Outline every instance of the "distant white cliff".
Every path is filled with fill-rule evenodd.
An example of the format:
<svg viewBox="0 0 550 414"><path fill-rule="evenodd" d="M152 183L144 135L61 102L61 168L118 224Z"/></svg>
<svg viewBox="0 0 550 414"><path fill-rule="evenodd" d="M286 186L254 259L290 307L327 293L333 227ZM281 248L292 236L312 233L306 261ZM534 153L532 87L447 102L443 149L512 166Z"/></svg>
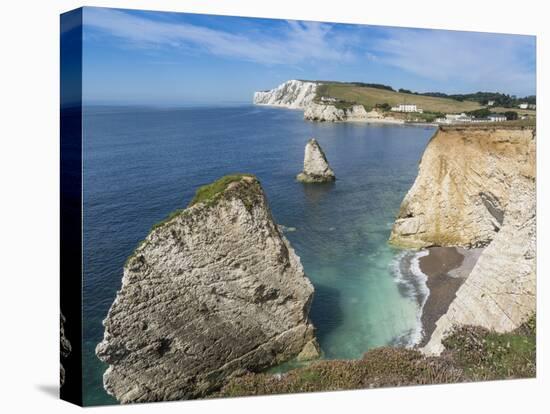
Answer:
<svg viewBox="0 0 550 414"><path fill-rule="evenodd" d="M317 88L318 84L314 82L295 80L290 80L273 89L266 91L254 92L254 104L263 105L279 106L296 109L303 109L312 102L316 96Z"/></svg>
<svg viewBox="0 0 550 414"><path fill-rule="evenodd" d="M319 102L316 98L319 86L323 83L317 82L294 80L290 80L271 90L256 92L254 94L253 103L257 105L265 105L295 109L300 109L304 110L304 120L323 122L344 122L348 121L357 122L394 123L403 123L404 121L384 114L374 109L368 112L363 105L350 103L341 107L332 103Z"/></svg>

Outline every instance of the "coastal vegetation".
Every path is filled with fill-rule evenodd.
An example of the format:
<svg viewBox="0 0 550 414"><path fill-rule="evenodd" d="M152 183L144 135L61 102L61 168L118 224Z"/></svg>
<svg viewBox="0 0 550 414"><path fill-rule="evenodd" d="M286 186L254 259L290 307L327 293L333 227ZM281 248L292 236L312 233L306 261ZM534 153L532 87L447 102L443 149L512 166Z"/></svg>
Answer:
<svg viewBox="0 0 550 414"><path fill-rule="evenodd" d="M512 110L518 114L518 115L522 116L535 117L536 115L536 110L531 109L527 109L515 108ZM511 110L509 109L511 108L501 107L491 107L492 112L497 113L505 113Z"/></svg>
<svg viewBox="0 0 550 414"><path fill-rule="evenodd" d="M387 85L373 83L355 82L289 80L271 90L254 93L254 104L286 107L296 109L304 109L304 119L312 121L323 122L358 121L389 123L434 123L443 124L477 122L499 122L503 120L512 121L517 119L536 118L535 97L519 98L497 93L478 92L471 94L448 95L436 92L420 93L401 88L397 90ZM459 119L450 115L463 115ZM503 117L494 116L501 113Z"/></svg>
<svg viewBox="0 0 550 414"><path fill-rule="evenodd" d="M209 202L215 199L217 195L221 194L231 183L240 181L244 177L249 177L253 178L255 176L251 174L231 174L223 177L210 184L205 185L198 188L194 197L189 204L188 208L199 203Z"/></svg>
<svg viewBox="0 0 550 414"><path fill-rule="evenodd" d="M532 105L536 105L536 96L532 95L521 97L515 95L511 95L498 92L484 92L480 91L472 93L458 94L449 94L441 92L418 92L403 88L395 89L391 86L383 84L359 82L343 82L320 80L315 81L325 85L336 85L354 87L360 87L384 90L409 95L414 95L420 97L428 97L450 99L461 102L468 101L477 103L481 106L492 105L507 108L514 108L519 106L520 104L525 103Z"/></svg>
<svg viewBox="0 0 550 414"><path fill-rule="evenodd" d="M504 114L505 115L507 120L510 121L519 119L518 118L518 113L515 111L505 111Z"/></svg>
<svg viewBox="0 0 550 414"><path fill-rule="evenodd" d="M402 113L404 112L392 112L390 113L393 118L400 119L404 120L405 122L414 123L426 123L424 122L430 123L434 122L438 118L446 116L441 112L423 111L425 112Z"/></svg>
<svg viewBox="0 0 550 414"><path fill-rule="evenodd" d="M447 94L439 92L427 92L423 93L411 92L416 95L439 97L454 99L460 101L472 101L477 102L482 105L488 105L490 101L494 105L501 106L507 108L517 107L520 103L536 104L536 96L532 95L524 97L518 97L514 95L510 95L497 92L479 92L464 94Z"/></svg>
<svg viewBox="0 0 550 414"><path fill-rule="evenodd" d="M392 89L382 88L377 88L370 86L363 86L357 83L348 83L328 82L319 85L317 89L317 97L330 96L340 101L360 104L365 106L366 110L371 110L377 106L385 103L391 106L397 105L406 102L413 102L428 112L457 113L479 109L483 107L477 102L466 100L460 101L455 99L444 97L438 97L412 94L410 93L398 92Z"/></svg>
<svg viewBox="0 0 550 414"><path fill-rule="evenodd" d="M479 381L514 378L528 378L536 376L536 315L534 314L515 330L509 333L496 333L480 327L464 326L442 341L455 364L461 368L467 381Z"/></svg>
<svg viewBox="0 0 550 414"><path fill-rule="evenodd" d="M482 108L475 110L466 112L466 114L472 116L476 118L484 118L490 115L491 113L491 111L487 108Z"/></svg>
<svg viewBox="0 0 550 414"><path fill-rule="evenodd" d="M341 390L398 386L448 383L534 377L536 373L536 318L534 314L515 331L508 333L498 333L477 327L464 326L456 330L445 339L446 351L439 357L425 356L417 350L400 348L383 347L366 352L361 360L328 360L315 362L308 366L295 369L284 374L250 373L232 379L215 395L221 397L232 397L236 396Z"/></svg>
<svg viewBox="0 0 550 414"><path fill-rule="evenodd" d="M198 188L193 199L191 201L188 206L189 207L199 203L209 203L214 201L231 183L240 181L244 177L256 177L252 174L232 174L224 176L211 184L204 185ZM187 211L183 208L179 208L171 212L163 219L152 225L151 230L152 231L160 228ZM147 239L142 239L132 254L125 260L125 267L136 256L136 252L146 243Z"/></svg>

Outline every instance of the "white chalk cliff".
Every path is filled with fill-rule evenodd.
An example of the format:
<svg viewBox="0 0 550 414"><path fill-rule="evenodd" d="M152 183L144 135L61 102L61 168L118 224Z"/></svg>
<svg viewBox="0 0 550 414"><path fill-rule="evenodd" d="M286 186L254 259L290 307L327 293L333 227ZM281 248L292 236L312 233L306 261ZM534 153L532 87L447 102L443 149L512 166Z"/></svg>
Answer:
<svg viewBox="0 0 550 414"><path fill-rule="evenodd" d="M446 314L439 319L428 343L424 348L426 354L440 354L443 350L442 339L454 326L465 325L475 325L499 332L508 332L516 328L535 312L536 306L536 246L535 189L525 185L524 180L516 180L511 189L517 193L506 212L502 228L483 252L471 273L457 293Z"/></svg>
<svg viewBox="0 0 550 414"><path fill-rule="evenodd" d="M304 119L314 121L332 122L345 121L366 121L368 117L368 114L363 105L353 105L348 108L338 108L334 105L328 104L321 104L313 102L306 106L304 113Z"/></svg>
<svg viewBox="0 0 550 414"><path fill-rule="evenodd" d="M317 83L313 82L296 80L290 80L273 89L266 91L255 92L253 100L254 104L261 105L280 106L295 109L302 109L312 102L316 96L317 87Z"/></svg>
<svg viewBox="0 0 550 414"><path fill-rule="evenodd" d="M405 198L390 237L392 243L406 247L449 246L486 246L470 275L459 289L446 314L437 321L436 328L424 349L428 354L438 354L443 350L442 339L457 325L476 325L500 332L512 331L534 313L536 302L535 252L536 248L535 131L531 128L497 126L491 127L443 127L434 135L423 154L417 179Z"/></svg>
<svg viewBox="0 0 550 414"><path fill-rule="evenodd" d="M307 183L317 183L330 182L335 180L335 176L334 172L329 165L326 157L322 149L315 138L311 138L306 145L305 149L303 171L297 175L296 180Z"/></svg>
<svg viewBox="0 0 550 414"><path fill-rule="evenodd" d="M304 119L312 121L325 122L344 122L348 121L355 122L405 123L404 121L390 116L384 116L384 114L374 109L368 112L363 105L357 104L349 104L344 107L339 107L335 104L318 101L317 96L318 89L322 82L317 82L294 80L290 80L271 90L256 92L254 94L253 103L259 105L265 105L304 110Z"/></svg>
<svg viewBox="0 0 550 414"><path fill-rule="evenodd" d="M96 355L109 366L104 375L104 388L122 403L171 400L203 397L220 387L229 377L248 371L259 371L293 358L304 359L314 358L318 349L308 314L313 295L313 289L294 250L275 224L260 184L253 176L244 175L227 177L198 191L196 198L188 208L173 215L155 227L125 264L121 288L104 322L105 330L103 341L96 347Z"/></svg>

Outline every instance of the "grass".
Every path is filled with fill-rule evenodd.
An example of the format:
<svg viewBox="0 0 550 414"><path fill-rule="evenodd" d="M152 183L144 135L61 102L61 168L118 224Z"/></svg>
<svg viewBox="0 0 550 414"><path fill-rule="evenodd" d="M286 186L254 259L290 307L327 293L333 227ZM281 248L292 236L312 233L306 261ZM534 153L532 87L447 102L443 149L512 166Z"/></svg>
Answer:
<svg viewBox="0 0 550 414"><path fill-rule="evenodd" d="M459 113L478 109L482 107L479 103L471 101L458 101L453 99L424 96L398 92L375 88L359 86L343 83L324 83L317 88L317 96L329 96L349 102L353 102L364 105L367 110L374 108L376 104L388 103L392 106L404 103L404 102L417 104L417 106L427 112Z"/></svg>
<svg viewBox="0 0 550 414"><path fill-rule="evenodd" d="M233 174L231 175L227 175L210 184L202 186L196 192L194 198L190 201L188 208L196 204L201 203L209 202L214 200L218 194L222 193L231 183L239 181L244 177L255 177L251 174Z"/></svg>
<svg viewBox="0 0 550 414"><path fill-rule="evenodd" d="M169 214L166 218L156 223L152 226L151 230L154 230L162 226L181 214L186 209L177 209L169 213Z"/></svg>
<svg viewBox="0 0 550 414"><path fill-rule="evenodd" d="M426 358L418 351L399 348L380 348L367 352L362 360L328 360L316 362L307 367L296 369L282 375L258 374L248 374L232 379L216 396L234 396L327 391L420 384L435 383L456 382L461 379L459 371L452 369L444 359L439 360Z"/></svg>
<svg viewBox="0 0 550 414"><path fill-rule="evenodd" d="M490 111L496 113L503 113L509 111L517 112L519 116L523 115L527 115L531 117L535 117L536 115L536 110L525 109L515 108L495 107L489 107Z"/></svg>
<svg viewBox="0 0 550 414"><path fill-rule="evenodd" d="M334 106L338 109L348 109L358 104L355 102L351 102L345 101L347 102L339 102L329 103Z"/></svg>
<svg viewBox="0 0 550 414"><path fill-rule="evenodd" d="M469 380L476 381L513 378L527 378L536 376L536 319L534 315L514 332L499 334L477 327L464 327L459 330L444 340L444 344L451 356L462 369Z"/></svg>
<svg viewBox="0 0 550 414"><path fill-rule="evenodd" d="M400 348L379 348L367 352L361 360L325 360L315 362L308 366L294 369L284 374L250 373L231 379L215 396L231 397L236 396L322 391L412 385L450 383L473 381L534 377L536 373L536 336L535 315L513 332L500 334L476 327L461 327L443 341L447 349L440 357L428 357L415 350Z"/></svg>
<svg viewBox="0 0 550 414"><path fill-rule="evenodd" d="M441 125L438 127L442 130L466 129L470 128L475 129L493 129L497 128L514 129L521 129L525 128L530 129L534 129L536 126L536 120L533 118L528 118L530 119L509 121L497 122L475 123L465 123L445 125Z"/></svg>
<svg viewBox="0 0 550 414"><path fill-rule="evenodd" d="M204 203L208 204L216 200L218 195L224 192L225 190L231 183L239 181L244 177L256 177L252 174L231 174L223 177L210 184L205 185L198 188L193 199L189 202L188 208L200 203ZM156 229L171 221L176 217L183 213L186 209L177 209L169 214L166 218L154 224L151 230Z"/></svg>
<svg viewBox="0 0 550 414"><path fill-rule="evenodd" d="M256 177L252 174L233 174L231 175L227 175L210 184L199 187L196 192L194 197L189 204L188 208L199 203L206 203L207 205L216 200L218 195L224 192L224 191L231 183L239 181L244 177ZM151 232L165 225L174 219L187 211L187 209L177 209L172 212L164 219L156 223L151 228ZM147 239L143 239L138 245L132 254L126 259L125 266L129 265L132 259L136 258L136 252L146 243ZM250 199L249 194L244 193L242 197L244 204L250 209L253 200Z"/></svg>

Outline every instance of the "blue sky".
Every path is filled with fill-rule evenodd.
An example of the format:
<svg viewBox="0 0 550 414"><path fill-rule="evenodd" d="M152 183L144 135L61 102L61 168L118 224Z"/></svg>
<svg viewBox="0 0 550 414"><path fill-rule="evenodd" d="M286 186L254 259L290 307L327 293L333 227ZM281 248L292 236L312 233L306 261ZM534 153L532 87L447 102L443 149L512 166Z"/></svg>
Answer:
<svg viewBox="0 0 550 414"><path fill-rule="evenodd" d="M389 84L395 88L452 93L483 91L496 91L523 96L535 93L535 36L530 36L340 24L173 13L95 8L84 8L83 92L86 103L154 104L178 105L208 103L251 102L253 91L272 88L289 79L356 81Z"/></svg>

